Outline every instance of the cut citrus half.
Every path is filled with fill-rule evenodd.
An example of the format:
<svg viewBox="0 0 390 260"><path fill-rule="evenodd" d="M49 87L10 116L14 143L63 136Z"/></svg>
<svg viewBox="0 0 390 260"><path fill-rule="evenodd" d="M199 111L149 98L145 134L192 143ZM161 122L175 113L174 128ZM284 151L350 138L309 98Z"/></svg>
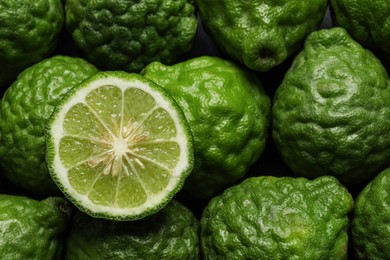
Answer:
<svg viewBox="0 0 390 260"><path fill-rule="evenodd" d="M52 178L67 198L81 210L92 216L115 220L136 220L156 212L163 208L180 189L193 166L193 155L192 140L188 124L183 113L168 93L161 87L137 74L131 74L124 72L106 72L97 73L68 92L55 109L48 124L47 139L47 162Z"/></svg>

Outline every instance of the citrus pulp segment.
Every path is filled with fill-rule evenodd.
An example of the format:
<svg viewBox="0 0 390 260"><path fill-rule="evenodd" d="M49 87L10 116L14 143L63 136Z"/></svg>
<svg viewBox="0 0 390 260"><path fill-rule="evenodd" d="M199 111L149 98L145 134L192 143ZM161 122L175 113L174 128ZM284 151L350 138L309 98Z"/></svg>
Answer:
<svg viewBox="0 0 390 260"><path fill-rule="evenodd" d="M47 160L52 177L64 194L79 208L93 216L119 220L135 220L156 212L166 205L183 184L185 178L192 169L193 159L192 137L184 115L170 96L162 88L139 75L122 72L100 72L70 91L57 107L50 120L47 139Z"/></svg>

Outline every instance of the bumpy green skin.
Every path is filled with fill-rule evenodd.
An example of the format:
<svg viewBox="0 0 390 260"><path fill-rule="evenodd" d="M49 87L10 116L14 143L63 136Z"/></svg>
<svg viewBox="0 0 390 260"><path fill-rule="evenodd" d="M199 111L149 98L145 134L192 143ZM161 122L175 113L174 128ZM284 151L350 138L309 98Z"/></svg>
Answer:
<svg viewBox="0 0 390 260"><path fill-rule="evenodd" d="M388 259L390 255L390 168L383 171L368 184L357 197L354 211L354 215L351 228L352 234L352 240L357 259L371 259L373 260Z"/></svg>
<svg viewBox="0 0 390 260"><path fill-rule="evenodd" d="M343 28L333 28L318 31L313 33L308 37L303 50L295 59L274 97L273 118L273 139L284 160L297 175L312 178L324 175L334 175L346 184L362 183L371 179L389 162L390 150L390 137L388 133L390 126L390 86L388 76L385 69L372 53L362 48L357 42L353 41Z"/></svg>
<svg viewBox="0 0 390 260"><path fill-rule="evenodd" d="M62 27L64 23L64 15L63 6L60 0L36 0L32 1L18 0L0 0L0 87L7 87L16 77L22 70L47 57L54 51Z"/></svg>
<svg viewBox="0 0 390 260"><path fill-rule="evenodd" d="M171 260L192 259L194 260L199 259L200 252L199 247L199 223L191 211L183 205L175 200L173 200L162 210L155 215L146 219L132 222L115 222L91 217L78 211L75 215L70 233L67 240L67 250L65 259L79 260L90 259L154 259L158 260L162 259Z"/></svg>
<svg viewBox="0 0 390 260"><path fill-rule="evenodd" d="M319 28L321 22L325 14L327 6L327 0L310 0L306 1L296 0L267 1L263 0L250 1L244 0L215 0L211 2L208 0L198 0L199 12L203 24L206 30L222 51L240 61L251 69L261 71L267 71L283 62L289 56L300 48L304 40L309 33Z"/></svg>
<svg viewBox="0 0 390 260"><path fill-rule="evenodd" d="M160 61L166 64L176 62L177 56L190 50L197 26L197 22L193 0L133 0L127 1L111 0L99 1L81 0L67 0L65 5L66 17L66 25L79 48L84 51L88 60L103 70L124 70L130 72L139 72L144 66L153 61Z"/></svg>
<svg viewBox="0 0 390 260"><path fill-rule="evenodd" d="M215 195L228 186L240 179L247 173L248 167L256 161L264 150L269 127L270 115L270 99L264 92L260 82L253 75L237 66L233 63L216 57L209 57L205 56L191 59L172 66L166 66L157 62L152 63L143 70L141 74L167 89L183 110L191 129L194 140L195 161L193 170L187 179L184 188L188 196L200 198L209 198Z"/></svg>
<svg viewBox="0 0 390 260"><path fill-rule="evenodd" d="M210 201L203 212L201 219L201 252L205 259L324 259L347 259L347 252L349 219L347 215L353 208L353 200L347 189L343 186L333 176L324 176L311 181L304 178L263 176L248 178L238 185L230 187L221 194Z"/></svg>
<svg viewBox="0 0 390 260"><path fill-rule="evenodd" d="M18 78L7 90L0 101L0 164L3 174L11 181L15 184L25 189L37 194L53 195L59 192L57 187L51 179L45 160L45 133L46 123L54 109L54 107L66 92L83 80L97 72L97 70L94 66L82 59L78 58L63 56L54 56L38 63L28 68L21 73Z"/></svg>
<svg viewBox="0 0 390 260"><path fill-rule="evenodd" d="M374 50L381 50L383 55L387 56L387 59L390 59L390 2L386 0L378 0L374 1L366 0L330 0L330 4L333 23L338 26L343 27L351 34L354 39L367 48Z"/></svg>
<svg viewBox="0 0 390 260"><path fill-rule="evenodd" d="M6 260L22 259L41 260L63 259L64 245L63 236L70 223L71 213L71 206L65 199L58 197L52 197L39 201L26 197L2 194L0 197L0 233L1 237L0 242L0 251L1 259Z"/></svg>

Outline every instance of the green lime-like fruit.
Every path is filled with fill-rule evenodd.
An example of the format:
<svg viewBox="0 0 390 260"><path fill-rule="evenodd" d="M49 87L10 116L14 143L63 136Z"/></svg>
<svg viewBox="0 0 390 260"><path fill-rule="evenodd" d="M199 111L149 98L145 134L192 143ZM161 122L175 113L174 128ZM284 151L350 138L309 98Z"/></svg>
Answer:
<svg viewBox="0 0 390 260"><path fill-rule="evenodd" d="M20 0L0 0L0 88L8 87L16 78L19 73L26 68L48 57L55 49L61 29L64 23L64 17L63 6L60 0L36 0L32 1Z"/></svg>
<svg viewBox="0 0 390 260"><path fill-rule="evenodd" d="M246 65L248 68L259 71L267 71L280 64L300 48L304 40L309 33L318 29L325 15L327 4L327 0L310 0L306 1L296 0L269 1L259 0L252 1L242 0L215 0L211 2L208 0L198 0L199 12L204 28L222 51L237 60Z"/></svg>
<svg viewBox="0 0 390 260"><path fill-rule="evenodd" d="M23 196L0 194L0 232L1 236L0 243L0 251L1 259L7 260L24 259L39 260L62 259L65 250L64 245L64 236L68 227L70 226L70 222L72 210L69 202L61 197L49 197L40 201L27 197Z"/></svg>
<svg viewBox="0 0 390 260"><path fill-rule="evenodd" d="M155 213L164 207L181 188L193 165L193 153L191 132L183 113L170 95L161 87L137 74L132 74L121 71L109 72L98 72L68 92L56 107L48 125L47 148L47 162L52 177L63 193L81 210L92 216L115 220L136 220Z"/></svg>
<svg viewBox="0 0 390 260"><path fill-rule="evenodd" d="M117 222L96 218L92 218L86 214L80 212L76 212L67 241L66 260L105 259L130 259L179 260L183 259L194 260L198 260L200 255L199 242L199 222L188 208L173 199L163 210L148 218L130 222Z"/></svg>
<svg viewBox="0 0 390 260"><path fill-rule="evenodd" d="M337 26L345 28L353 38L365 47L370 49L378 53L378 57L390 60L390 2L387 0L377 0L373 1L367 0L330 0L331 16L333 23Z"/></svg>
<svg viewBox="0 0 390 260"><path fill-rule="evenodd" d="M247 173L249 166L259 158L265 148L270 118L270 100L263 90L260 82L254 75L231 62L215 57L204 56L191 59L168 67L158 62L151 63L142 72L145 77L154 81L165 88L176 100L184 112L189 123L194 140L195 158L195 165L193 170L186 182L184 189L188 196L199 198L210 198L243 177Z"/></svg>
<svg viewBox="0 0 390 260"><path fill-rule="evenodd" d="M347 259L348 253L348 233L349 221L348 214L353 210L353 199L344 186L333 176L323 176L313 180L301 178L261 176L248 178L239 184L230 187L221 194L211 200L204 210L200 221L201 227L201 251L204 259L268 259L272 260L285 259Z"/></svg>
<svg viewBox="0 0 390 260"><path fill-rule="evenodd" d="M63 95L76 84L88 77L97 72L97 70L94 66L82 59L78 58L63 56L54 56L38 63L28 68L21 73L18 78L6 91L0 101L0 165L5 176L16 185L36 194L41 194L50 195L57 194L58 190L51 178L45 162L45 132L46 124L56 104Z"/></svg>
<svg viewBox="0 0 390 260"><path fill-rule="evenodd" d="M334 175L345 184L353 184L364 183L373 178L389 162L390 154L390 138L389 134L390 124L390 84L386 70L375 56L355 42L343 28L332 28L314 32L307 38L304 49L297 55L291 67L286 74L274 97L273 116L273 139L283 159L296 175L312 178L324 175Z"/></svg>
<svg viewBox="0 0 390 260"><path fill-rule="evenodd" d="M124 70L130 72L139 72L144 66L153 61L160 61L164 63L174 63L179 55L190 50L196 33L197 22L193 0L133 0L127 1L115 0L101 1L79 0L67 0L65 5L66 19L66 25L78 47L84 52L88 60L103 70Z"/></svg>
<svg viewBox="0 0 390 260"><path fill-rule="evenodd" d="M390 168L387 168L378 175L366 186L363 189L356 199L352 224L351 229L353 248L357 259L370 259L372 260L389 259L390 253Z"/></svg>

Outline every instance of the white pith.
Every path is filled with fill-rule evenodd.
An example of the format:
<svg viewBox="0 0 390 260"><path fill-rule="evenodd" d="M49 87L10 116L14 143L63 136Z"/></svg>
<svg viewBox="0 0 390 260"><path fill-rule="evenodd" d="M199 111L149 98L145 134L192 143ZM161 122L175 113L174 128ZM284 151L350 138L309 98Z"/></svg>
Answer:
<svg viewBox="0 0 390 260"><path fill-rule="evenodd" d="M109 132L105 132L105 137L102 141L107 144L107 148L106 152L102 154L97 157L92 158L88 161L88 165L93 168L103 163L104 167L103 174L108 175L110 174L114 177L118 176L124 166L123 160L130 160L130 156L132 160L143 168L145 167L142 162L136 157L130 155L135 152L129 147L140 142L148 140L148 136L142 133L142 127L136 123L129 122L121 126L120 134L117 136ZM127 171L125 175L128 175Z"/></svg>
<svg viewBox="0 0 390 260"><path fill-rule="evenodd" d="M54 160L52 165L58 179L62 186L73 199L79 203L85 208L94 212L111 215L123 216L124 215L136 215L140 214L149 208L152 208L161 203L173 190L181 179L181 175L188 167L188 141L185 129L181 126L180 117L177 112L161 93L155 90L145 83L138 81L131 81L113 77L106 77L92 82L87 86L81 89L63 104L61 109L56 115L53 121L50 133L54 148ZM88 197L80 194L72 187L67 177L68 170L61 162L59 155L59 143L64 134L62 125L66 114L73 106L79 103L85 103L86 96L93 90L99 87L108 85L115 86L122 90L122 94L127 88L138 88L148 93L154 98L157 105L167 111L174 122L177 134L173 140L180 146L180 157L178 163L171 173L171 176L168 184L164 191L158 194L148 194L148 198L147 203L134 208L120 208L115 206L111 207L94 204ZM114 177L118 175L118 168L122 167L121 163L123 158L129 155L129 144L145 140L149 137L142 134L142 127L132 122L124 122L119 136L114 136L107 133L107 153L97 158L91 158L88 164L91 168L101 164L106 164L104 175L110 174ZM142 162L133 157L134 162L142 168Z"/></svg>

